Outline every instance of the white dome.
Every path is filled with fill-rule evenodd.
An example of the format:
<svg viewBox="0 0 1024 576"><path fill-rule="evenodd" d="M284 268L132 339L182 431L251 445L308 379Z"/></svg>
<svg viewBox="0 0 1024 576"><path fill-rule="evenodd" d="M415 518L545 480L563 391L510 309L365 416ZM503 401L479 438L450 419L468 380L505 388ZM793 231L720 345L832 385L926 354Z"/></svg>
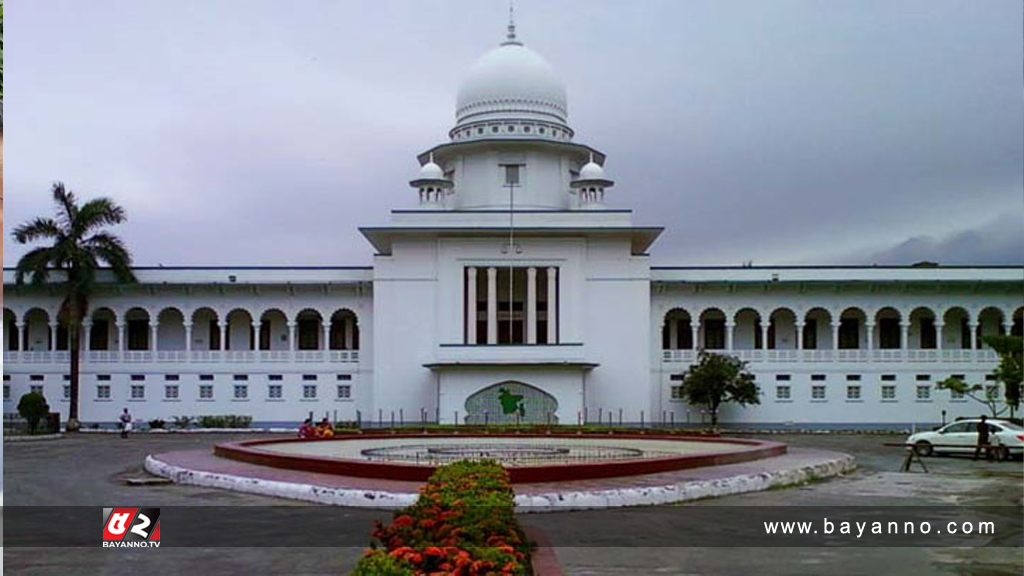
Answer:
<svg viewBox="0 0 1024 576"><path fill-rule="evenodd" d="M567 117L567 103L565 87L552 68L543 57L513 39L484 54L473 66L458 91L456 113L458 123L487 119L521 119L544 120L565 125Z"/></svg>
<svg viewBox="0 0 1024 576"><path fill-rule="evenodd" d="M431 160L421 167L420 174L420 179L440 180L444 178L444 173L441 167Z"/></svg>
<svg viewBox="0 0 1024 576"><path fill-rule="evenodd" d="M580 169L579 176L579 180L601 180L605 179L603 167L596 163L592 159Z"/></svg>

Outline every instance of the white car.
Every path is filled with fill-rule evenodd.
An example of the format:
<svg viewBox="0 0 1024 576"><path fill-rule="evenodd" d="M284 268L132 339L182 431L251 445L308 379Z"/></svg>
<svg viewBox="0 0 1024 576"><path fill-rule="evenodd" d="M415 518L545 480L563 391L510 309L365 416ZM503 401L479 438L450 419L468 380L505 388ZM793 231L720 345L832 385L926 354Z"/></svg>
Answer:
<svg viewBox="0 0 1024 576"><path fill-rule="evenodd" d="M916 433L910 436L907 441L922 456L944 453L968 453L973 454L978 442L978 425L981 419L965 419L954 422L934 431ZM1004 458L1012 455L1019 456L1024 452L1024 428L1012 422L996 419L989 419L985 422L989 426L990 443Z"/></svg>

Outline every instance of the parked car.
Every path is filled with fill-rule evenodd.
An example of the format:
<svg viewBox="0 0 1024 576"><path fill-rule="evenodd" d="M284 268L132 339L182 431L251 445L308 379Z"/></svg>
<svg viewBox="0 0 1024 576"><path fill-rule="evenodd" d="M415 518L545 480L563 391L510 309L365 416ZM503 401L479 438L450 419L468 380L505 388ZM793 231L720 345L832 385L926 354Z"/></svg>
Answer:
<svg viewBox="0 0 1024 576"><path fill-rule="evenodd" d="M964 419L949 424L934 431L915 433L908 438L908 443L912 444L919 455L926 456L934 454L967 453L973 454L978 442L977 427L981 419ZM1024 428L1012 422L996 419L988 419L987 423L990 435L990 443L1003 457L1020 456L1024 450Z"/></svg>

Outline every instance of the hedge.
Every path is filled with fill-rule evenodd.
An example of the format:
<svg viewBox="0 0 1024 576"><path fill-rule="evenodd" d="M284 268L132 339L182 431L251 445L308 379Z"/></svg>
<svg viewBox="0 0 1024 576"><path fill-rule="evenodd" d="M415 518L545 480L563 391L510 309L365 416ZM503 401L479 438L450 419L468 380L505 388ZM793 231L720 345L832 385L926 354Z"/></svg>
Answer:
<svg viewBox="0 0 1024 576"><path fill-rule="evenodd" d="M530 556L532 549L514 515L514 494L507 472L495 461L461 461L438 468L422 489L416 503L395 512L392 522L386 525L378 521L373 532L373 541L353 573L358 576L381 575L414 575L440 573L462 575L495 574L518 575L531 573Z"/></svg>

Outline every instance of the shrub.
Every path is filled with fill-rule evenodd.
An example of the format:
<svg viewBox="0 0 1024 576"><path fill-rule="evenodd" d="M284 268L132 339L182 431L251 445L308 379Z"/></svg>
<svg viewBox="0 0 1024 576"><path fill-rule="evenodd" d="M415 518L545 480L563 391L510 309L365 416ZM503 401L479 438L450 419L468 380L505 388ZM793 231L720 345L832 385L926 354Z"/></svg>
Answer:
<svg viewBox="0 0 1024 576"><path fill-rule="evenodd" d="M377 548L376 550L368 550L364 556L357 565L350 576L415 576L416 573L410 564L404 560L390 555L386 552Z"/></svg>
<svg viewBox="0 0 1024 576"><path fill-rule="evenodd" d="M184 429L188 428L191 424L193 419L189 416L175 416L174 419L174 424L176 428L180 429Z"/></svg>
<svg viewBox="0 0 1024 576"><path fill-rule="evenodd" d="M368 574L384 573L405 574L401 570L410 569L415 574L446 573L469 574L528 574L531 549L514 515L514 494L506 471L494 461L467 462L463 461L440 467L421 490L420 496L414 505L397 511L389 525L378 522L373 532L373 546L359 564L355 573Z"/></svg>
<svg viewBox="0 0 1024 576"><path fill-rule="evenodd" d="M159 429L164 429L166 422L162 419L157 418L149 421L148 423L150 430Z"/></svg>
<svg viewBox="0 0 1024 576"><path fill-rule="evenodd" d="M251 424L252 420L251 416L235 415L225 416L226 421L225 423L227 428L249 428Z"/></svg>
<svg viewBox="0 0 1024 576"><path fill-rule="evenodd" d="M199 428L224 428L224 417L222 416L203 415L196 418L196 423Z"/></svg>
<svg viewBox="0 0 1024 576"><path fill-rule="evenodd" d="M235 415L205 415L196 417L197 425L201 428L249 428L252 420L251 416Z"/></svg>
<svg viewBox="0 0 1024 576"><path fill-rule="evenodd" d="M33 391L25 394L20 398L17 409L20 416L24 418L28 424L30 434L34 434L38 425L39 421L49 413L49 406L43 394Z"/></svg>

